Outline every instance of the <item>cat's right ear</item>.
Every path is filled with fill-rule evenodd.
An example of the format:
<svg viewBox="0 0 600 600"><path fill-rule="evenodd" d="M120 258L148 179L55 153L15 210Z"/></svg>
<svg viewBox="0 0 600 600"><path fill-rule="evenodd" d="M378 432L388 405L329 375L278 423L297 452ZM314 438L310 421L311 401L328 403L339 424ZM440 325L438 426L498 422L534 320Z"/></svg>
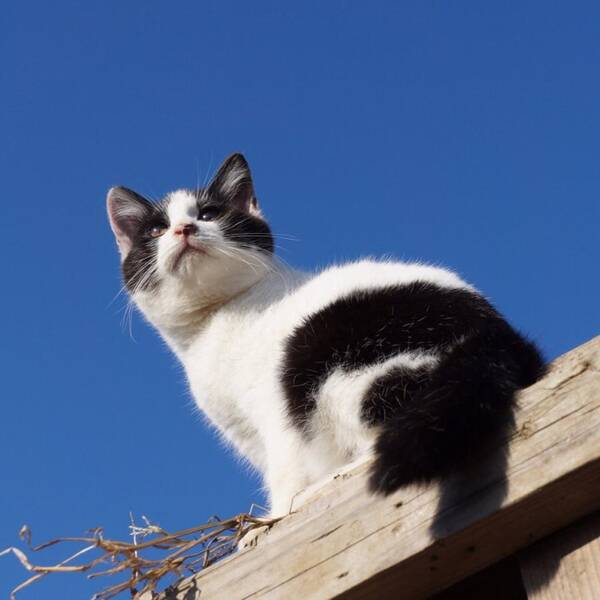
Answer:
<svg viewBox="0 0 600 600"><path fill-rule="evenodd" d="M116 239L123 261L133 246L133 240L139 231L141 225L152 209L151 203L143 197L132 190L124 187L114 187L109 190L107 197L107 210L110 224Z"/></svg>
<svg viewBox="0 0 600 600"><path fill-rule="evenodd" d="M213 178L208 189L210 193L230 204L236 206L240 209L247 212L258 212L257 203L252 178L248 164L244 156L240 153L234 153L227 158L219 168L216 174Z"/></svg>

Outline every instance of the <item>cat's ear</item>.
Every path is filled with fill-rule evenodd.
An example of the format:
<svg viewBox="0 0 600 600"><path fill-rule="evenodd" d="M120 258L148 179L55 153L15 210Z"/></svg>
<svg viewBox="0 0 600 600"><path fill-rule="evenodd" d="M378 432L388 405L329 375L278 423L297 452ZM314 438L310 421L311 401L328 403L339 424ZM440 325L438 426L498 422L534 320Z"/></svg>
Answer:
<svg viewBox="0 0 600 600"><path fill-rule="evenodd" d="M228 203L234 203L237 208L249 212L258 212L257 202L250 170L247 162L243 155L239 153L235 153L228 157L223 163L214 177L208 188L209 193Z"/></svg>
<svg viewBox="0 0 600 600"><path fill-rule="evenodd" d="M110 224L116 239L121 255L123 260L130 251L133 244L133 240L139 231L139 229L144 220L152 212L152 206L150 202L143 197L132 190L124 187L114 187L109 190L107 197L107 210Z"/></svg>

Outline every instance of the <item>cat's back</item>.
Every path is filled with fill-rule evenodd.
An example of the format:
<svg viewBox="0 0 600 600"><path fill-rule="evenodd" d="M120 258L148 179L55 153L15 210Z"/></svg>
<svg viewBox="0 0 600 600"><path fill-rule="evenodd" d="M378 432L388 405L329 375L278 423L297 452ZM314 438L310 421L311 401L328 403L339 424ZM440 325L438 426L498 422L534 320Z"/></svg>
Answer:
<svg viewBox="0 0 600 600"><path fill-rule="evenodd" d="M430 284L436 288L447 289L462 288L473 291L472 287L461 279L458 275L447 269L420 263L414 263L386 260L363 259L355 262L331 266L314 275L281 301L281 305L275 308L285 320L286 314L290 319L308 316L344 298L351 297L357 293L372 291L384 291L390 288L402 288L418 282Z"/></svg>

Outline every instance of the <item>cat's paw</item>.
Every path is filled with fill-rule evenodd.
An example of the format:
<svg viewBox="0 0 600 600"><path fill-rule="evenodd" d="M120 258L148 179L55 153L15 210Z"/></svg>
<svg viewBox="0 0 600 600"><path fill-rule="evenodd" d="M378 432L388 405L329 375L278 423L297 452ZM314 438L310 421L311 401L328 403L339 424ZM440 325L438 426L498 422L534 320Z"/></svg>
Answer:
<svg viewBox="0 0 600 600"><path fill-rule="evenodd" d="M258 543L258 538L266 534L270 527L269 525L263 525L265 526L256 527L247 532L239 541L237 545L237 549L240 550L247 548L256 546Z"/></svg>

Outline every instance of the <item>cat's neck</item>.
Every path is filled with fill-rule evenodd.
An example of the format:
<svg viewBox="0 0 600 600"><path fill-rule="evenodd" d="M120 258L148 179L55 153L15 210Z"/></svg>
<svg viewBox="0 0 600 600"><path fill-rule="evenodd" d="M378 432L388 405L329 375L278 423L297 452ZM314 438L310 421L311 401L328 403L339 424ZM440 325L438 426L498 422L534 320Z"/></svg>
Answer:
<svg viewBox="0 0 600 600"><path fill-rule="evenodd" d="M163 308L158 310L153 306L154 311L145 310L143 299L138 300L138 304L147 318L160 334L175 354L182 360L189 346L198 340L209 327L215 316L224 312L248 315L248 319L255 318L307 279L309 275L274 260L273 267L257 281L229 295L220 295L213 293L202 295L195 294L192 298L187 298L174 290L172 298L166 302Z"/></svg>

